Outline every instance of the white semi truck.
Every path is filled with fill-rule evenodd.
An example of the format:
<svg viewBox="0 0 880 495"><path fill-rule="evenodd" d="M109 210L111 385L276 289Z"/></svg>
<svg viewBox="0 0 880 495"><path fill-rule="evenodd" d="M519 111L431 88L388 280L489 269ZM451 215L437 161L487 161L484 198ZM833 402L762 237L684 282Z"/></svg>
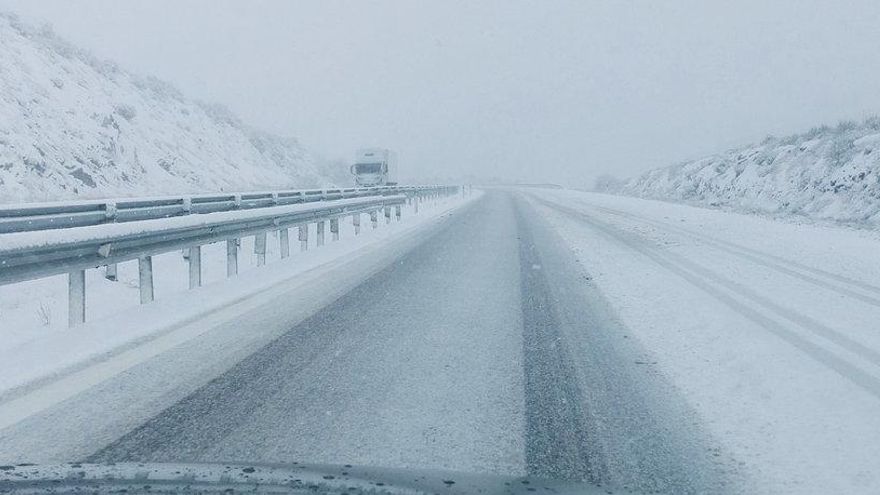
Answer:
<svg viewBox="0 0 880 495"><path fill-rule="evenodd" d="M355 163L351 166L351 172L355 177L355 185L359 187L371 187L393 185L397 185L397 160L396 153L391 150L382 148L369 148L358 150Z"/></svg>

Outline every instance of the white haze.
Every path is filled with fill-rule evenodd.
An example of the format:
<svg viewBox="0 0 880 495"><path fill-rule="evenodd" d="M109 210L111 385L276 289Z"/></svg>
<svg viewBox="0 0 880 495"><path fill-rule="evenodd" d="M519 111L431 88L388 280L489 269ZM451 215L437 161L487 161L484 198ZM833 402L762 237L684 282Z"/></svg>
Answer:
<svg viewBox="0 0 880 495"><path fill-rule="evenodd" d="M329 158L349 159L357 147L379 145L399 151L403 181L474 177L588 186L598 174L632 175L648 169L762 139L767 133L787 134L818 125L880 112L880 3L875 1L599 2L465 2L223 1L209 0L126 2L107 0L0 0L0 9L16 12L29 22L49 22L59 35L131 70L167 79L192 97L223 103L251 124L279 134L297 136L305 146Z"/></svg>

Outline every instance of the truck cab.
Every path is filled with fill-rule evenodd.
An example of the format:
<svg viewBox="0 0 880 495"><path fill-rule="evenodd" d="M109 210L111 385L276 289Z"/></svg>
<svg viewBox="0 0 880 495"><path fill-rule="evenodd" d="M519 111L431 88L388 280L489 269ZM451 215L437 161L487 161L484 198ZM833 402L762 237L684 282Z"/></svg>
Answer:
<svg viewBox="0 0 880 495"><path fill-rule="evenodd" d="M355 178L355 185L359 187L376 187L397 184L396 175L396 155L393 151L382 148L368 148L358 150L355 163L351 167L351 172Z"/></svg>

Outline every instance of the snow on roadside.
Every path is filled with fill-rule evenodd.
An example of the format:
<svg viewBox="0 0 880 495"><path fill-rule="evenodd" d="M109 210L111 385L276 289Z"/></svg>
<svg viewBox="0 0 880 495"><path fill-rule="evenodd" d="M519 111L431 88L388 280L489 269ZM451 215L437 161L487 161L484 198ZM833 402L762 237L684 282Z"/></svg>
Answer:
<svg viewBox="0 0 880 495"><path fill-rule="evenodd" d="M325 247L315 247L315 224L310 225L309 250L300 253L295 231L291 236L291 257L281 260L277 235L270 234L267 246L267 265L257 268L253 247L253 237L244 238L239 253L239 275L231 279L225 278L226 258L225 243L215 243L202 247L202 288L188 291L188 268L182 252L167 253L153 257L156 303L144 306L138 305L137 261L119 263L117 283L104 279L102 270L87 270L87 323L73 329L67 327L67 286L66 275L0 286L0 393L47 376L161 331L155 319L171 325L295 276L299 273L341 258L367 246L381 244L435 219L462 203L455 197L439 201L435 206L425 202L416 216L410 208L404 208L402 221L386 225L381 217L378 229L371 229L369 221L362 220L361 234L355 237L350 217L340 223L340 241L332 242L328 233ZM125 312L131 316L128 328L118 328L119 316ZM155 314L154 306L175 307L175 314Z"/></svg>
<svg viewBox="0 0 880 495"><path fill-rule="evenodd" d="M880 117L874 116L861 122L843 121L835 127L821 126L804 133L781 138L769 137L760 143L667 167L652 170L620 183L606 181L609 192L618 192L632 196L682 202L704 206L727 208L742 212L754 212L787 218L805 218L875 228L880 224L880 155L877 151L880 144Z"/></svg>
<svg viewBox="0 0 880 495"><path fill-rule="evenodd" d="M880 314L880 293L869 288L880 280L880 236L875 232L800 224L640 199L566 191L539 191L537 197L587 214L601 228L533 201L569 245L616 310L632 335L654 354L654 369L670 378L725 447L738 460L749 479L741 480L747 493L880 493L880 441L880 337L875 330Z"/></svg>

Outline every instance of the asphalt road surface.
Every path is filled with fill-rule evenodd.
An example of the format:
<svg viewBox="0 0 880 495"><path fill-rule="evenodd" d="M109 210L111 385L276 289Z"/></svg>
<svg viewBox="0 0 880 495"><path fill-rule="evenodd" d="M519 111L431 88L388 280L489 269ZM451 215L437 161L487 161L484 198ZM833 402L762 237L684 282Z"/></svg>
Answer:
<svg viewBox="0 0 880 495"><path fill-rule="evenodd" d="M396 262L154 417L87 457L89 461L170 461L320 462L449 469L581 480L644 491L715 492L727 490L726 468L715 446L674 388L652 369L650 360L620 322L576 259L528 202L512 193L491 192Z"/></svg>

